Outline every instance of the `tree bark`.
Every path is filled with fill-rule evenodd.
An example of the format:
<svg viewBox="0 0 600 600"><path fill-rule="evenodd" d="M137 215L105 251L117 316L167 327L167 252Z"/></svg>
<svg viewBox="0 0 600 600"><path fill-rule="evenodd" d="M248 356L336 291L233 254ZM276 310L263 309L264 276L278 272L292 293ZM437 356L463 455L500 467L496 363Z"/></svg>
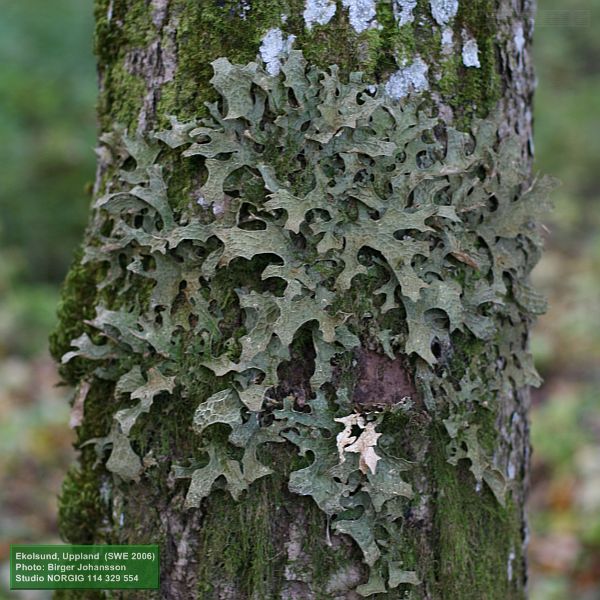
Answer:
<svg viewBox="0 0 600 600"><path fill-rule="evenodd" d="M479 119L495 119L498 143L511 139L524 170L516 186L524 194L530 188L532 72L529 50L533 24L533 1L499 0L341 2L298 0L95 0L99 92L98 113L101 138L94 198L122 189L120 169L132 170L131 160L114 140L125 129L132 139L144 140L156 131L169 130L171 114L181 123L208 116L205 102L222 101L211 82L214 61L223 56L240 66L261 59L275 76L287 47L270 59L265 39L272 29L303 53L308 65L322 70L338 64L341 80L360 70L366 83L384 86L394 77L438 119L438 127L469 131ZM132 368L131 354L105 358L99 371L98 362L82 354L62 363L62 377L77 389L73 411L85 410L77 431L80 460L66 478L60 502L61 533L71 543L159 543L161 548L161 590L113 592L107 597L187 599L353 599L365 592L370 570L355 539L332 526L332 520L311 497L291 492L288 485L289 474L310 463L291 442L264 444L259 457L274 473L256 480L235 500L217 485L195 508L186 503L189 480L175 477L174 465L206 464L206 455L193 423L196 408L222 388L222 379L201 365L198 336L191 328L175 369L161 375L174 378L174 386L165 385L129 433L132 450L144 461L132 481L107 467L105 450L115 450L115 412L131 406L131 399L115 388L116 378ZM504 600L525 598L527 525L524 510L529 466L528 385L532 380L526 354L517 358L508 340L518 336L525 348L532 314L521 303L511 317L497 322L493 337L483 342L467 329L434 339L435 368L416 354L386 347L356 328L361 345L333 364L333 382L351 392L356 413L381 417L379 430L410 468L411 497L403 498L403 514L384 550L416 578L374 594L376 598ZM57 361L73 348L72 341L87 333L97 345L105 341L97 323L97 307L132 311L151 290L140 278L130 290L121 288L125 271L106 275L106 263L82 258L111 227L96 209L81 250L64 284L59 326L50 343ZM487 469L509 482L505 505L500 503L485 480L473 475L474 449L459 437L452 455L451 409L438 385L436 398L425 398L423 373L449 381L468 371L474 388L490 388L485 400L468 412L469 427L479 432L477 447L490 458ZM295 335L290 358L279 370L273 400L280 411L285 397L295 397L297 411L310 409L315 396L309 385L316 359L312 341ZM159 158L173 212L182 221L205 183L202 159L183 160L176 148L162 148ZM212 282L212 294L222 303L226 333L233 336L243 323L243 308L229 299L236 288L253 285L266 265L255 258ZM374 293L353 285L349 293L361 305L360 316L378 312ZM465 285L464 272L476 260L459 252L456 285ZM418 59L427 66L426 84L403 71ZM102 598L98 591L59 591L56 598ZM399 393L413 402L407 411L386 412L386 404L397 406ZM487 382L490 369L497 371L502 390ZM405 335L406 314L396 328L391 334ZM517 292L510 284L506 295L509 304ZM147 251L145 256L160 260L160 252ZM385 406L372 406L374 394ZM143 382L150 377L142 364Z"/></svg>

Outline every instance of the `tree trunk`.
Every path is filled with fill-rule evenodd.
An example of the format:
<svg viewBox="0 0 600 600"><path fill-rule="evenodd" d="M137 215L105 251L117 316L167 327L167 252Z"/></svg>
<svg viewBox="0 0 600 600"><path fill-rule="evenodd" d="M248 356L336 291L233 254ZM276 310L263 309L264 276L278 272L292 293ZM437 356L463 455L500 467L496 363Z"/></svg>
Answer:
<svg viewBox="0 0 600 600"><path fill-rule="evenodd" d="M528 0L342 0L95 0L100 136L94 207L83 247L66 280L52 349L66 381L77 387L73 406L81 463L67 475L60 501L61 535L71 543L160 543L161 591L127 592L127 598L214 599L404 598L440 600L520 599L526 597L526 525L524 509L528 472L528 388L536 379L527 350L530 321L544 306L527 281L541 242L534 220L542 207L546 181L531 181L532 3ZM60 591L56 598L101 598L100 592Z"/></svg>

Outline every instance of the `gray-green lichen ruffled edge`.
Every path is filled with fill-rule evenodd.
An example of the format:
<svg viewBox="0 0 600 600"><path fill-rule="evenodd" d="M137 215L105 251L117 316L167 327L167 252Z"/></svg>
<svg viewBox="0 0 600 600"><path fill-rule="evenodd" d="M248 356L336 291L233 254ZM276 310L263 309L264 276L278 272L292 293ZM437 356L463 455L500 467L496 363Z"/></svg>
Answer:
<svg viewBox="0 0 600 600"><path fill-rule="evenodd" d="M479 439L476 415L483 411L495 414L499 397L538 381L525 343L529 319L544 310L544 302L527 281L542 246L536 218L546 209L551 180L542 178L524 189L518 149L510 140L499 142L495 119L475 121L469 134L445 126L410 103L400 104L387 96L384 86L367 86L359 72L342 82L333 66L327 72L307 65L300 51L291 51L275 77L256 64L234 65L224 58L215 61L212 83L221 100L208 106L210 117L192 123L171 119L171 128L144 139L117 130L102 137L104 160L120 166L118 184L97 200L82 261L97 268L99 297L105 299L62 361L90 365L86 376L115 382L115 397L127 406L115 412L111 429L104 437L90 439L101 461L108 449L107 469L125 480L137 480L153 461L137 455L128 438L158 397L185 396L190 383L189 355L217 382L219 390L199 404L193 418L201 458L173 466L174 477L191 479L186 504L195 508L216 488L226 488L236 500L256 480L273 472L258 459L262 444L290 442L311 463L289 475L289 488L293 493L310 496L331 519L332 528L355 539L371 572L370 580L356 589L363 597L419 582L419 576L387 551L388 541L400 537L402 516L414 493L410 483L411 466L384 432L371 447L378 457L375 470L361 468L359 452L340 453L341 419L353 414L352 387L342 376L359 347L371 347L392 358L403 356L411 365L423 411L444 425L448 435L447 458L452 464L467 458L477 484L485 482L503 504L507 478ZM291 360L290 348L302 336L314 354L308 394L300 390L281 392L280 368ZM162 152L178 153L180 161L196 161L198 185L193 197L172 198L161 165ZM486 366L451 365L452 350L457 338L486 343ZM375 432L389 413L412 411L412 400L378 411L362 410L362 417ZM228 287L243 321L234 323L214 290ZM226 275L239 269L258 273L243 285Z"/></svg>

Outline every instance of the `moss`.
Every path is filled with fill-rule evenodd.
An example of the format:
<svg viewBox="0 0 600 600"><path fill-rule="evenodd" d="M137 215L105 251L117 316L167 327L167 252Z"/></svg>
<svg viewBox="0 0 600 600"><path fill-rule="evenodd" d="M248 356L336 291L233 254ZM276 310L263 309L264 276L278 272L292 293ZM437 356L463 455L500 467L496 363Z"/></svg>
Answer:
<svg viewBox="0 0 600 600"><path fill-rule="evenodd" d="M351 27L348 20L346 11L339 10L339 5L336 13L329 23L323 26L315 24L310 32L304 26L304 22L302 17L303 7L295 10L290 16L290 20L286 29L290 31L297 36L297 47L302 49L308 62L324 68L334 64L340 68L340 72L346 75L352 71L358 70L369 58L368 48L364 45L364 37L358 36Z"/></svg>
<svg viewBox="0 0 600 600"><path fill-rule="evenodd" d="M227 269L219 269L211 281L210 298L222 313L222 318L219 324L222 338L214 342L213 349L214 356L227 349L232 359L238 357L241 350L238 341L246 332L242 322L242 315L237 294L233 293L235 289L241 288L253 291L261 292L267 289L267 285L261 278L260 274L269 263L270 259L269 255L258 255L249 260L239 258L232 260ZM276 281L275 286L281 286L282 281Z"/></svg>
<svg viewBox="0 0 600 600"><path fill-rule="evenodd" d="M96 0L94 12L95 20L94 50L101 63L107 63L114 59L122 51L124 41L132 47L141 47L147 43L154 30L151 20L151 14L145 3L134 0Z"/></svg>
<svg viewBox="0 0 600 600"><path fill-rule="evenodd" d="M281 16L286 10L286 1L258 0L253 2L247 18L241 18L241 3L236 0L229 0L191 3L186 0L175 0L172 4L172 13L178 15L176 42L178 53L177 71L173 80L162 87L158 106L159 126L167 125L166 115L176 114L181 118L190 118L205 114L204 102L217 100L214 91L208 83L214 72L210 63L220 56L227 56L231 62L247 63L255 59L263 36L266 31L281 24Z"/></svg>
<svg viewBox="0 0 600 600"><path fill-rule="evenodd" d="M438 92L444 101L455 110L457 127L467 128L472 118L487 116L500 97L500 82L499 67L495 53L495 26L493 18L494 8L492 0L476 0L459 3L459 11L453 23L454 37L457 48L464 28L477 39L481 68L465 68L460 52L455 50L450 57L442 55L441 30L432 17L428 0L419 0L414 10L414 21L398 28L390 3L379 3L377 9L377 19L383 28L370 30L363 34L369 39L369 60L359 67L376 80L383 80L398 68L398 62L404 59L409 60L417 54L430 66L429 77L432 92Z"/></svg>
<svg viewBox="0 0 600 600"><path fill-rule="evenodd" d="M500 97L500 82L499 67L495 52L495 42L496 30L493 15L495 10L492 0L475 0L467 2L459 2L459 9L453 24L454 39L457 47L450 57L442 55L441 30L432 17L428 0L419 0L413 12L415 19L410 23L398 28L390 3L379 3L377 9L377 20L384 28L367 32L372 41L371 50L375 65L373 69L367 68L367 73L372 73L375 78L381 80L397 69L397 60L409 59L418 53L430 67L430 80L431 90L440 94L444 102L448 103L455 111L457 127L465 130L474 116L482 118L488 115ZM481 68L465 68L458 46L463 28L477 39Z"/></svg>
<svg viewBox="0 0 600 600"><path fill-rule="evenodd" d="M54 600L105 600L106 596L102 590L92 590L70 589L62 589L60 590L55 590L52 596Z"/></svg>
<svg viewBox="0 0 600 600"><path fill-rule="evenodd" d="M205 183L207 174L203 161L199 157L193 156L181 162L178 150L165 147L161 150L160 159L161 163L165 165L166 170L165 175L169 191L169 201L175 212L179 212L189 208L190 202L201 185Z"/></svg>
<svg viewBox="0 0 600 600"><path fill-rule="evenodd" d="M477 438L486 455L491 456L498 447L499 441L499 433L497 425L497 417L495 411L481 407L475 413L473 420L478 424L479 428L477 434Z"/></svg>
<svg viewBox="0 0 600 600"><path fill-rule="evenodd" d="M455 111L457 118L457 125L465 129L473 117L483 118L487 116L500 98L500 78L498 61L495 50L496 26L490 15L494 14L495 6L492 0L475 0L468 2L460 2L454 29L455 44L461 39L462 31L466 30L478 43L480 68L468 68L463 65L461 54L456 52L444 61L439 84L439 90Z"/></svg>
<svg viewBox="0 0 600 600"><path fill-rule="evenodd" d="M95 314L95 304L97 293L96 287L101 274L97 266L81 263L83 251L79 249L76 254L61 291L61 298L58 309L58 323L49 340L50 351L55 360L59 362L61 358L71 347L71 341L81 335L86 329L84 321L92 318ZM84 360L77 358L64 365L60 365L60 375L68 383L74 385L88 370Z"/></svg>
<svg viewBox="0 0 600 600"><path fill-rule="evenodd" d="M288 542L289 510L286 506L294 506L292 514L301 516L300 528L302 551L308 562L299 561L291 567L311 581L319 600L329 598L324 592L326 583L343 565L357 561L356 548L344 545L334 549L326 543L327 518L310 499L291 495L287 490L286 477L296 453L287 449L282 451L280 443L269 452L263 448L262 461L269 463L264 455L268 453L277 474L255 482L237 503L232 503L227 493L222 491L213 492L206 500L204 507L205 518L203 522L198 553L200 557L198 600L212 600L219 585L233 585L246 598L280 598L285 578L285 568L289 566L288 551L284 543Z"/></svg>
<svg viewBox="0 0 600 600"><path fill-rule="evenodd" d="M99 533L108 516L108 504L101 498L102 478L106 476L106 472L102 466L97 465L97 458L93 445L87 445L82 448L79 464L71 467L64 481L59 499L59 525L61 537L66 541L76 544L100 543L102 537ZM82 426L77 429L77 448L92 438L104 436L108 432L112 418L112 407L107 400L112 397L114 384L101 380L94 380L85 401L85 418Z"/></svg>
<svg viewBox="0 0 600 600"><path fill-rule="evenodd" d="M452 353L449 359L448 368L449 373L453 381L457 383L463 378L469 369L475 368L481 353L485 346L485 342L466 331L464 332L454 332L451 337L452 347Z"/></svg>
<svg viewBox="0 0 600 600"><path fill-rule="evenodd" d="M443 598L459 598L463 600L521 600L525 597L518 582L522 581L521 564L521 513L510 499L505 508L501 507L486 486L482 486L480 493L476 489L466 461L461 461L457 467L448 464L445 455L445 433L439 429L434 436L429 468L435 479L438 492L434 504L434 538L436 582L437 594ZM512 582L508 580L507 572L510 552L515 553Z"/></svg>
<svg viewBox="0 0 600 600"><path fill-rule="evenodd" d="M112 123L120 123L130 130L136 129L142 103L146 90L143 80L139 76L131 74L126 67L124 57L120 57L106 73L103 84L103 89L100 95L98 104L101 124L103 130L109 130Z"/></svg>
<svg viewBox="0 0 600 600"><path fill-rule="evenodd" d="M369 264L366 274L360 274L354 277L350 288L346 294L337 296L332 305L332 309L333 313L340 312L367 316L365 315L373 309L373 296L376 290L386 283L390 276L381 265L375 264Z"/></svg>
<svg viewBox="0 0 600 600"><path fill-rule="evenodd" d="M398 60L420 54L429 65L439 65L439 82L431 78L432 90L438 91L456 111L459 123L465 126L473 116L485 116L499 98L499 78L494 46L495 35L492 0L461 1L454 26L455 39L459 40L463 27L474 35L479 45L481 68L464 68L459 53L449 58L441 56L440 29L433 20L427 0L418 0L413 23L398 27L390 3L378 3L376 19L381 26L356 34L348 20L348 11L340 7L326 26L315 25L310 31L305 28L303 17L304 4L302 0L258 0L252 3L250 11L242 15L240 1L230 0L191 3L186 0L172 0L169 12L178 23L174 34L164 28L159 32L152 23L152 5L134 0L115 0L109 4L109 0L96 0L96 18L95 49L101 68L102 79L99 112L103 129L110 129L110 123L117 121L130 128L136 127L147 85L141 76L132 74L135 53L143 52L156 37L166 46L173 45L177 48L177 68L173 78L157 90L157 127L167 126L167 115L175 114L183 119L205 115L205 102L217 100L214 91L208 83L213 74L210 63L220 56L227 56L232 62L245 63L255 60L263 35L269 28L281 26L288 33L296 36L295 47L302 49L308 61L323 68L336 63L343 74L361 69L369 80L382 81L398 68ZM288 17L284 25L281 18L284 14Z"/></svg>
<svg viewBox="0 0 600 600"><path fill-rule="evenodd" d="M98 60L100 75L100 93L98 103L98 112L102 130L107 131L111 129L112 123L119 123L130 129L135 128L145 92L145 82L138 76L133 74L133 53L143 50L147 45L154 31L151 19L151 12L146 3L133 0L95 0L95 14L96 24L94 38L94 49Z"/></svg>
<svg viewBox="0 0 600 600"><path fill-rule="evenodd" d="M70 543L81 544L91 544L95 542L98 525L98 515L102 514L104 510L99 492L100 482L96 472L86 458L81 466L72 466L67 474L62 486L61 492L58 500L59 506L59 514L60 534L62 539Z"/></svg>
<svg viewBox="0 0 600 600"><path fill-rule="evenodd" d="M373 44L374 53L375 65L372 72L377 78L382 79L396 70L398 65L398 60L412 57L418 51L417 44L417 38L414 26L410 24L406 24L401 27L398 26L394 16L391 3L377 3L377 20L384 28L380 30L369 30L377 33L378 43Z"/></svg>
<svg viewBox="0 0 600 600"><path fill-rule="evenodd" d="M203 525L200 544L200 554L202 558L199 576L200 585L198 598L211 597L210 593L220 581L233 581L251 597L254 593L261 598L270 597L270 592L278 588L281 574L274 571L274 559L279 549L274 551L271 527L273 521L269 504L271 494L265 493L267 483L263 480L259 484L252 486L246 498L237 504L232 504L225 496L225 492L220 491L212 494L208 501L206 521Z"/></svg>

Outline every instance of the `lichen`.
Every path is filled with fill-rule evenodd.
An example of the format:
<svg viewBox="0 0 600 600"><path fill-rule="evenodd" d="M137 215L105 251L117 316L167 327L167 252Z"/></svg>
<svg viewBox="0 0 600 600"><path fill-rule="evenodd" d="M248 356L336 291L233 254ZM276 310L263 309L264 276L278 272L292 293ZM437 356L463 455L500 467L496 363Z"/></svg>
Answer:
<svg viewBox="0 0 600 600"><path fill-rule="evenodd" d="M414 18L413 11L417 4L417 0L393 0L393 7L394 15L400 27L409 23L413 22Z"/></svg>
<svg viewBox="0 0 600 600"><path fill-rule="evenodd" d="M275 76L280 73L282 61L292 48L295 36L291 35L286 38L280 29L276 28L272 28L263 37L259 51L262 59L266 66L266 70L270 75Z"/></svg>
<svg viewBox="0 0 600 600"><path fill-rule="evenodd" d="M429 70L427 65L421 57L417 56L411 63L405 61L401 68L390 77L385 87L387 94L392 98L396 100L403 99L411 93L417 93L425 91L429 88L429 84L427 76Z"/></svg>
<svg viewBox="0 0 600 600"><path fill-rule="evenodd" d="M525 39L524 35L523 24L519 22L515 25L514 30L514 41L515 47L518 53L521 54L525 46Z"/></svg>
<svg viewBox="0 0 600 600"><path fill-rule="evenodd" d="M467 67L471 67L480 68L481 66L479 59L479 51L477 42L474 38L470 37L468 33L463 30L463 37L462 58L463 64Z"/></svg>
<svg viewBox="0 0 600 600"><path fill-rule="evenodd" d="M357 33L361 33L374 24L373 20L376 14L376 4L375 0L342 0L342 5L349 10L349 20L352 27Z"/></svg>
<svg viewBox="0 0 600 600"><path fill-rule="evenodd" d="M325 25L332 19L336 11L336 4L334 0L306 0L303 16L306 26L310 31L314 24Z"/></svg>
<svg viewBox="0 0 600 600"><path fill-rule="evenodd" d="M235 501L250 493L257 480L285 475L291 493L309 497L330 521L332 530L355 540L371 575L356 591L364 596L419 584L419 572L401 566L390 541L400 539L405 511L416 500L410 479L414 469L390 435L390 416L428 414L445 440L445 469L468 467L473 480L493 494L501 506L506 504L505 473L493 460L485 440L500 390L535 383L535 374L523 341L528 320L543 309L543 302L527 281L541 242L537 220L546 207L550 180L540 178L524 189L516 145L498 141L498 122L492 118L475 122L464 134L425 115L416 102L398 102L405 88L370 84L358 71L342 78L335 66L326 71L307 64L301 52L291 49L274 76L255 63L237 65L222 57L213 62L212 91L219 101L207 104L207 115L187 122L171 117L170 126L144 138L115 130L101 139L119 173L117 185L98 199L80 268L98 274L97 289L110 289L116 298L110 305L101 301L62 359L64 364L79 360L86 375L105 382L115 403L103 403L102 433L89 431L85 441L117 478L136 481L150 468L135 434L155 404L176 397L189 400L177 403L196 434L197 452L171 469L175 479L190 479L185 506L196 508L224 489ZM340 375L338 366L360 358L360 348L369 346L409 367L419 394L419 404L402 398L380 410L374 403L358 403L354 380ZM196 160L202 174L199 190L175 203L161 163L162 152L183 163ZM301 461L283 468L261 461L261 449L287 443L295 448ZM458 342L489 345L484 359L453 369L452 357ZM409 79L408 90L423 87L424 62ZM378 300L364 302L365 285Z"/></svg>
<svg viewBox="0 0 600 600"><path fill-rule="evenodd" d="M444 26L455 17L458 11L458 7L459 3L458 0L430 0L430 5L432 14L435 20L440 26Z"/></svg>
<svg viewBox="0 0 600 600"><path fill-rule="evenodd" d="M453 50L453 36L454 38L453 30L449 27L444 27L442 31L441 44L442 42L442 53L446 55L451 54Z"/></svg>

